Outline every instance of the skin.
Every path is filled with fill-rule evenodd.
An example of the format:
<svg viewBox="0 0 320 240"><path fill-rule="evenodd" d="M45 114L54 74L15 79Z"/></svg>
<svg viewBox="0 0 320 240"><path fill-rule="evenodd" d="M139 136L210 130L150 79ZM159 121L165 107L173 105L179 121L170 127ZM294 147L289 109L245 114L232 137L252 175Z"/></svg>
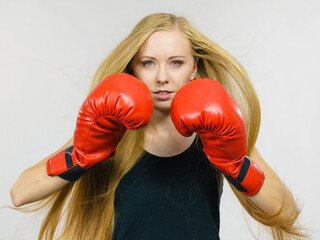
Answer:
<svg viewBox="0 0 320 240"><path fill-rule="evenodd" d="M171 120L170 111L171 103L177 91L184 85L196 77L197 65L189 42L178 29L174 29L169 31L161 31L153 33L146 41L133 59L132 66L133 74L147 85L151 93L154 105L154 110L150 122L145 128L145 150L157 156L166 157L176 155L182 152L191 145L196 135L185 137L179 134ZM49 156L30 168L23 172L11 189L11 197L14 206L21 206L27 203L33 202L43 198L58 190L69 182L55 176L50 178L46 172L46 163L50 156L73 144L72 137L64 146L55 153ZM260 191L255 195L249 198L260 208L271 215L277 213L285 201L287 209L296 209L296 204L290 192L277 175L272 169L263 159L255 147L250 156L263 171L265 174L265 181Z"/></svg>
<svg viewBox="0 0 320 240"><path fill-rule="evenodd" d="M48 159L61 151L67 147L73 144L73 138L70 138L59 150L45 158L33 166L27 169L21 173L17 180L12 187L10 191L12 202L15 207L19 207L24 205L30 203L37 201L46 197L57 191L67 184L69 182L57 176L51 177L47 175L47 164Z"/></svg>
<svg viewBox="0 0 320 240"><path fill-rule="evenodd" d="M188 82L195 78L197 67L191 50L190 43L179 30L172 30L170 31L161 31L153 33L142 46L134 58L132 64L133 74L139 79L146 84L150 91L153 99L154 109L150 122L145 129L145 150L155 155L164 157L176 155L184 151L187 147L191 145L196 134L188 138L183 137L178 133L171 120L170 111L171 103L177 91ZM159 94L159 90L168 94Z"/></svg>
<svg viewBox="0 0 320 240"><path fill-rule="evenodd" d="M178 30L173 30L171 31L162 31L156 32L149 37L139 50L133 59L133 63L132 66L134 75L143 82L145 83L150 90L154 105L154 111L158 111L165 112L167 115L170 110L172 99L174 98L176 91L195 77L197 71L197 67L191 50L190 43ZM161 91L168 94L159 94L159 91Z"/></svg>

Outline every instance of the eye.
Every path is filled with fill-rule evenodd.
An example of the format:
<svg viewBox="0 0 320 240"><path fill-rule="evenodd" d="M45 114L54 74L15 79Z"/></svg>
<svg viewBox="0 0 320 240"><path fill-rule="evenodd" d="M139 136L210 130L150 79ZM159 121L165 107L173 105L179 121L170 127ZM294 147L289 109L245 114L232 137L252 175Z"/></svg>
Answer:
<svg viewBox="0 0 320 240"><path fill-rule="evenodd" d="M182 65L183 62L178 60L174 60L176 61L173 61L172 60L171 65L175 66L179 66Z"/></svg>
<svg viewBox="0 0 320 240"><path fill-rule="evenodd" d="M151 61L146 61L142 62L142 65L145 66L149 66L153 65L153 62Z"/></svg>

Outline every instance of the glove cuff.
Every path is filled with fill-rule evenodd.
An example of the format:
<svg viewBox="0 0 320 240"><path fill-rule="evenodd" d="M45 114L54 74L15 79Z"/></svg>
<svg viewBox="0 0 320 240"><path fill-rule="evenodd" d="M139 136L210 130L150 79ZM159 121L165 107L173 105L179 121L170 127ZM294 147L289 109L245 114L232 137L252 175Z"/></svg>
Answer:
<svg viewBox="0 0 320 240"><path fill-rule="evenodd" d="M84 169L80 167L78 163L72 159L71 154L73 149L73 145L72 145L57 154L49 159L47 162L47 172L48 176L58 176L63 179L69 181L75 181L79 179L88 169Z"/></svg>
<svg viewBox="0 0 320 240"><path fill-rule="evenodd" d="M257 164L248 157L246 156L242 164L240 171L238 175L235 179L230 176L225 175L228 181L246 196L252 196L259 192L262 186L265 179L265 176L263 172Z"/></svg>

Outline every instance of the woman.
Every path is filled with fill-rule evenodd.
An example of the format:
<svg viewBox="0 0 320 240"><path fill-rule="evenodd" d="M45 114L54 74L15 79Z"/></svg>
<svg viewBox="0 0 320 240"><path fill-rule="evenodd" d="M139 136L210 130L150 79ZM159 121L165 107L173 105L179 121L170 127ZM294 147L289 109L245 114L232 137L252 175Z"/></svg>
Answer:
<svg viewBox="0 0 320 240"><path fill-rule="evenodd" d="M289 190L262 158L255 146L260 123L260 107L255 91L246 73L236 60L194 28L183 18L168 14L153 14L141 20L126 39L106 58L97 71L92 81L90 94L81 107L74 136L58 151L22 173L11 190L13 204L17 207L43 199L35 205L36 210L50 206L39 235L39 239L51 239L58 236L63 239L219 239L219 203L222 190L222 180L225 175L238 199L250 215L259 222L270 228L275 239L300 238L304 236L296 222L300 211ZM218 128L213 116L218 117L217 109L221 110L223 122ZM112 111L112 118L102 118L105 112ZM203 109L215 109L204 114L198 114ZM188 118L196 115L197 120ZM215 141L217 134L222 137ZM100 119L99 125L93 122Z"/></svg>

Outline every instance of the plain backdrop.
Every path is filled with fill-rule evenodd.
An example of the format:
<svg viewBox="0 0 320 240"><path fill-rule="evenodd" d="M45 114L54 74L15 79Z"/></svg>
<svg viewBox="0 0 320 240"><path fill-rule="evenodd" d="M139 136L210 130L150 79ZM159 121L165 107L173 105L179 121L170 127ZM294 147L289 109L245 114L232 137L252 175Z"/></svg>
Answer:
<svg viewBox="0 0 320 240"><path fill-rule="evenodd" d="M180 0L151 1L147 0L124 1L104 0L31 0L27 1L19 0L6 1L0 0L0 157L1 161L0 186L0 206L11 205L10 188L22 171L31 166L59 148L72 136L78 110L87 93L92 76L100 63L120 41L126 37L137 22L146 15L157 12L168 12L185 16L205 34L236 57L249 73L261 101L262 117L261 128L257 146L265 160L279 175L291 190L303 208L300 221L306 226L314 230L312 239L320 239L319 206L319 191L320 109L319 104L320 60L320 3L316 0L203 0L192 1ZM250 232L259 233L259 227L247 217L227 184L225 184L221 208L221 239L254 239ZM0 239L36 239L40 227L42 215L22 214L10 209L0 209ZM258 239L271 239L262 233Z"/></svg>

